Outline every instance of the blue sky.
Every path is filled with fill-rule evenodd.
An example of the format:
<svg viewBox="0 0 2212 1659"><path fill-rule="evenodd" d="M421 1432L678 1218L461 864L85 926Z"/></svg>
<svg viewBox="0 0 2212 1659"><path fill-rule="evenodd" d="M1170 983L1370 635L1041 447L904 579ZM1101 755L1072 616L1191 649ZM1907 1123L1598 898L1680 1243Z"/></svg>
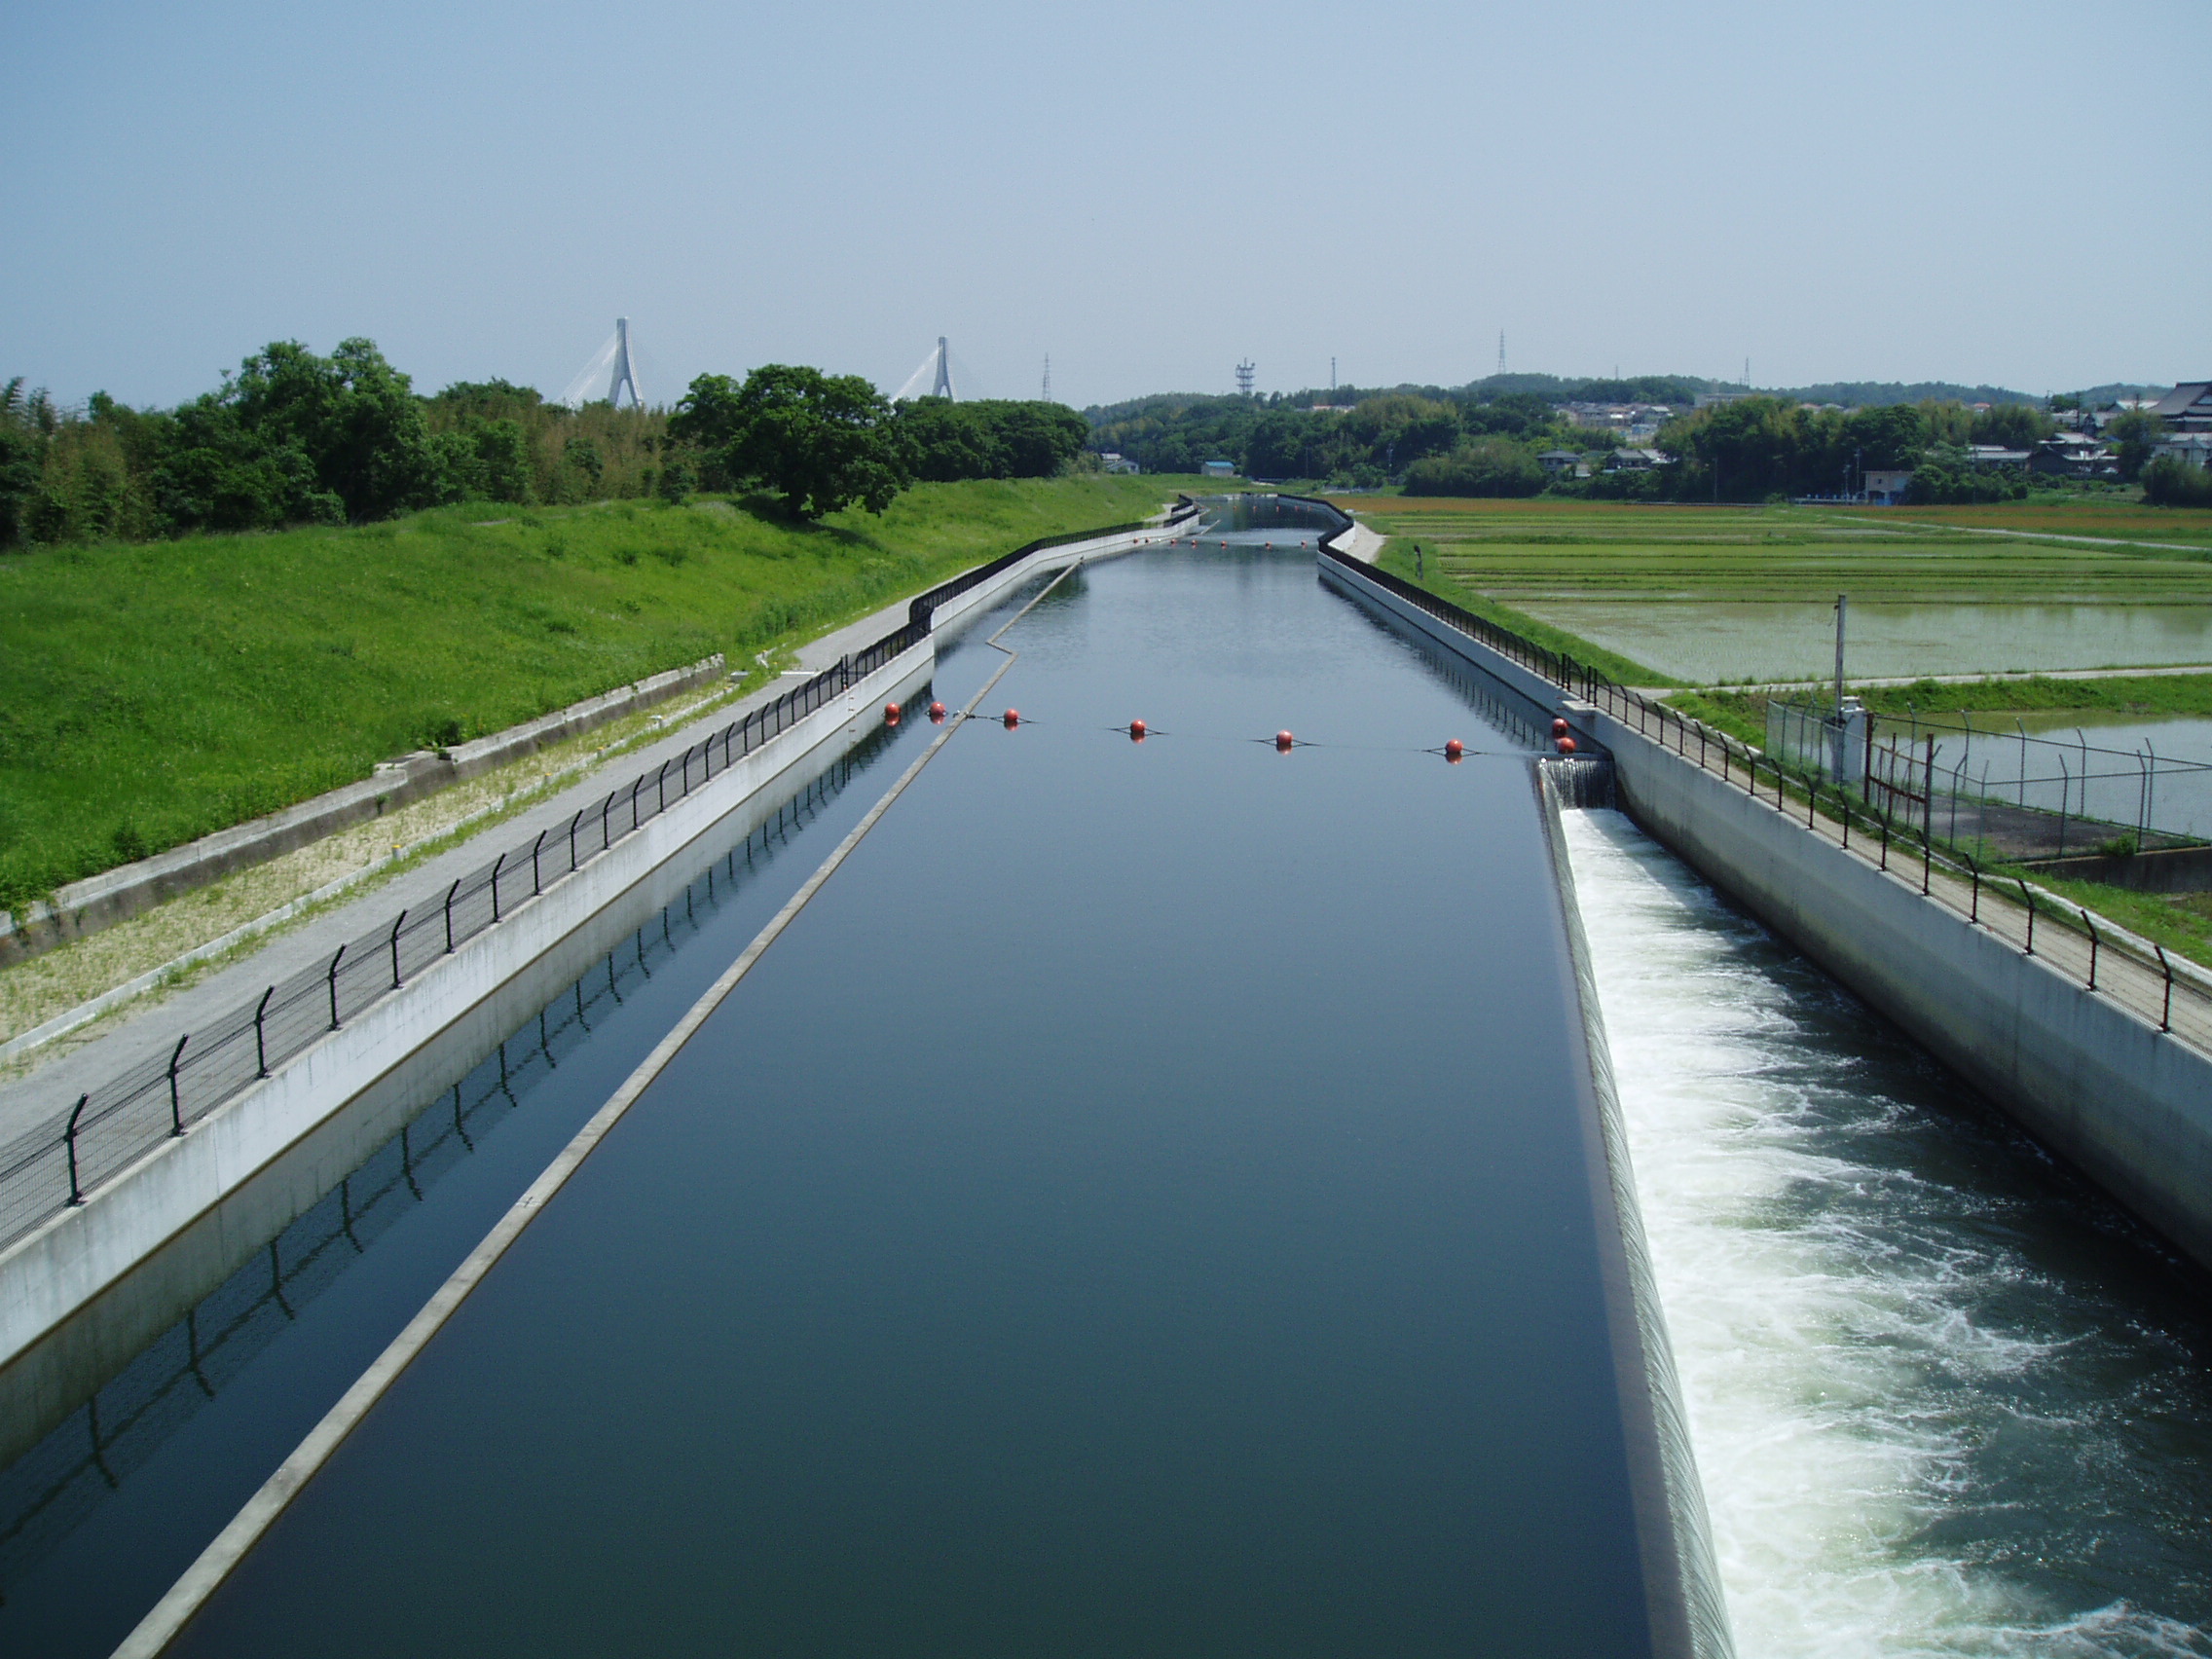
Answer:
<svg viewBox="0 0 2212 1659"><path fill-rule="evenodd" d="M1332 353L1347 383L1459 382L1492 370L1502 328L1511 367L1572 374L1681 371L1788 385L1834 379L1948 379L2044 389L2212 375L2211 240L2197 114L2212 64L2212 4L1341 5L782 4L299 4L16 3L0 10L10 163L0 174L0 366L73 402L101 387L134 404L188 397L268 339L371 336L424 388L495 375L559 391L626 312L661 400L700 370L804 361L898 387L941 332L985 393L1034 396L1050 351L1056 396L1079 404L1165 389L1227 390L1244 355L1266 390L1326 385Z"/></svg>

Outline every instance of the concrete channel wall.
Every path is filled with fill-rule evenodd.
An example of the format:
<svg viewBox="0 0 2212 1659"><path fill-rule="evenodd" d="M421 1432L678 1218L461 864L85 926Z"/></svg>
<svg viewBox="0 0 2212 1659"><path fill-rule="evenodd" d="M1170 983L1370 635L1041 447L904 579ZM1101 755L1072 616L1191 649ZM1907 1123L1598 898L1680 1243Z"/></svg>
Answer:
<svg viewBox="0 0 2212 1659"><path fill-rule="evenodd" d="M1643 828L1720 890L1896 1023L2049 1147L2059 1152L2199 1265L2212 1269L2212 1056L1922 894L1903 874L1880 870L1688 760L1344 567L1322 561L1330 582L1562 715L1611 756L1618 801Z"/></svg>
<svg viewBox="0 0 2212 1659"><path fill-rule="evenodd" d="M513 1023L636 925L630 912L666 903L654 884L682 883L671 865L693 841L750 811L756 819L810 768L817 771L857 739L882 701L901 700L927 681L935 665L934 641L925 639L690 794L344 1026L0 1255L0 1413L10 1443L79 1403L74 1396L141 1346L269 1235L314 1202L438 1088L465 1071Z"/></svg>
<svg viewBox="0 0 2212 1659"><path fill-rule="evenodd" d="M934 672L935 634L621 840L601 857L356 1017L254 1088L0 1255L0 1462L23 1452L172 1321L387 1141L428 1099L469 1071L505 1034L682 891L693 874L683 853L704 836L747 833L858 740L883 701L905 701ZM1113 535L1039 551L938 608L936 634L978 614L1037 574L1163 541L1165 530Z"/></svg>
<svg viewBox="0 0 2212 1659"><path fill-rule="evenodd" d="M719 678L725 660L719 652L682 669L672 670L449 750L418 752L376 766L370 779L334 790L278 811L57 889L53 902L33 903L20 918L0 910L0 967L115 924L184 893L207 886L227 874L270 861L313 841Z"/></svg>

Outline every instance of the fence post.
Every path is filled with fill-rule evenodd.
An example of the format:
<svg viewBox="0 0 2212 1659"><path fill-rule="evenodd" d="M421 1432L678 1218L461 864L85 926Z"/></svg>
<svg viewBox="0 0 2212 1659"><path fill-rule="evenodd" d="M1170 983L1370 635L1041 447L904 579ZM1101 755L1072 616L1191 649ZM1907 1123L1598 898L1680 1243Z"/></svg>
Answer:
<svg viewBox="0 0 2212 1659"><path fill-rule="evenodd" d="M638 803L638 796L642 791L643 779L642 775L634 782L630 796L630 807L632 819L632 830L635 831L639 827L640 821Z"/></svg>
<svg viewBox="0 0 2212 1659"><path fill-rule="evenodd" d="M573 872L577 866L577 860L575 842L575 834L580 821L581 813L580 808L578 813L573 816L568 831L568 839L570 863L570 873Z"/></svg>
<svg viewBox="0 0 2212 1659"><path fill-rule="evenodd" d="M2164 977L2164 999L2159 1029L2162 1033L2170 1031L2170 1018L2173 979L2171 965L2162 946L2154 944L2154 949L2157 954Z"/></svg>
<svg viewBox="0 0 2212 1659"><path fill-rule="evenodd" d="M335 1031L340 1028L338 998L336 987L337 975L348 946L343 943L333 957L327 975L331 1024L330 1029Z"/></svg>
<svg viewBox="0 0 2212 1659"><path fill-rule="evenodd" d="M2099 938L2090 914L2085 907L2080 907L2084 927L2089 935L2091 943L2086 987L2093 992L2096 988L2096 974L2099 946Z"/></svg>
<svg viewBox="0 0 2212 1659"><path fill-rule="evenodd" d="M2030 956L2034 955L2034 939L2036 908L2031 893L2023 878L2014 877L2020 889L2023 903L2027 909L2027 930L2024 953Z"/></svg>
<svg viewBox="0 0 2212 1659"><path fill-rule="evenodd" d="M399 951L399 936L409 910L403 908L394 923L390 937L390 956L392 972L392 989L400 988L402 981Z"/></svg>
<svg viewBox="0 0 2212 1659"><path fill-rule="evenodd" d="M1819 783L1816 780L1808 785L1808 820L1807 827L1810 831L1816 829L1815 823Z"/></svg>
<svg viewBox="0 0 2212 1659"><path fill-rule="evenodd" d="M190 1036L189 1031L178 1040L172 1052L166 1072L172 1118L171 1136L181 1136L184 1132L181 1117L178 1072L181 1056Z"/></svg>
<svg viewBox="0 0 2212 1659"><path fill-rule="evenodd" d="M276 987L272 985L264 991L257 1007L254 1020L257 1051L257 1075L263 1079L269 1076L266 1053L264 1027L264 1019L267 1007Z"/></svg>
<svg viewBox="0 0 2212 1659"><path fill-rule="evenodd" d="M496 924L501 920L501 910L498 888L498 882L506 855L503 850L496 861L490 884L493 913L492 921Z"/></svg>
<svg viewBox="0 0 2212 1659"><path fill-rule="evenodd" d="M451 954L455 948L452 920L452 905L460 884L458 878L451 886L443 903L445 941L446 953Z"/></svg>
<svg viewBox="0 0 2212 1659"><path fill-rule="evenodd" d="M68 1119L64 1136L68 1164L70 1187L69 1206L83 1205L84 1198L81 1190L76 1144L80 1120L89 1100L88 1092L81 1094Z"/></svg>
<svg viewBox="0 0 2212 1659"><path fill-rule="evenodd" d="M538 896L542 893L540 864L540 852L543 840L549 830L541 830L534 842L532 853L533 884L533 897Z"/></svg>
<svg viewBox="0 0 2212 1659"><path fill-rule="evenodd" d="M1888 811L1881 811L1879 815L1882 830L1882 836L1879 867L1886 871L1891 835L1890 818Z"/></svg>
<svg viewBox="0 0 2212 1659"><path fill-rule="evenodd" d="M1923 882L1921 891L1923 896L1927 896L1931 889L1932 866L1932 831L1923 830Z"/></svg>
<svg viewBox="0 0 2212 1659"><path fill-rule="evenodd" d="M1978 898L1980 877L1978 864L1971 855L1963 855L1969 864L1972 881L1970 914L1970 921L1978 925Z"/></svg>
<svg viewBox="0 0 2212 1659"><path fill-rule="evenodd" d="M602 852L610 846L610 833L608 822L612 802L619 791L611 792L603 803L602 818Z"/></svg>

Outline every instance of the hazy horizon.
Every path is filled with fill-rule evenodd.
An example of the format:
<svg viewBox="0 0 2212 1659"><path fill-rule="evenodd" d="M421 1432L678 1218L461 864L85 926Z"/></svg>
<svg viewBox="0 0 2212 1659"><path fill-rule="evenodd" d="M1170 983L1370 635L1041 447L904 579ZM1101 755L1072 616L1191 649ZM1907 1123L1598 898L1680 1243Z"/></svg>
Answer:
<svg viewBox="0 0 2212 1659"><path fill-rule="evenodd" d="M1079 407L1169 390L1226 392L1246 356L1264 392L1353 385L1462 384L1493 372L1502 329L1509 370L1582 376L1688 374L1763 386L1940 381L2046 391L2212 375L2212 333L2198 292L2212 227L2166 166L2165 112L2190 107L2212 50L2212 8L2157 0L2083 14L2058 5L1583 7L1572 18L1499 6L1411 6L1386 17L1309 5L1114 12L985 3L925 18L874 1L740 12L665 0L611 15L576 5L424 4L319 16L258 0L185 9L124 1L0 18L0 73L18 119L0 369L74 404L99 388L136 405L192 397L269 340L371 337L424 389L498 376L558 395L623 313L633 318L647 399L671 402L694 373L799 360L897 387L943 333L980 395L1037 396L1048 352L1055 397Z"/></svg>

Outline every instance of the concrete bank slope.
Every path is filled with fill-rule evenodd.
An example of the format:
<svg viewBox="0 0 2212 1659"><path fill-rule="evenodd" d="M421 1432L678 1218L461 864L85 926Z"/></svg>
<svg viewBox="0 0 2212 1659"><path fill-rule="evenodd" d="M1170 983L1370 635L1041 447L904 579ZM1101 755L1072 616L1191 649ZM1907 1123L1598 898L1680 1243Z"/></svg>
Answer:
<svg viewBox="0 0 2212 1659"><path fill-rule="evenodd" d="M1354 570L1323 557L1324 575L1332 584L1565 716L1578 734L1609 753L1618 803L1644 829L1738 903L1891 1019L2046 1144L2060 1153L2199 1265L2212 1269L2212 1055L2126 1006L1920 891L1919 868L1885 871L1685 756L1678 755Z"/></svg>
<svg viewBox="0 0 2212 1659"><path fill-rule="evenodd" d="M719 651L685 668L672 670L448 750L419 752L376 766L371 777L171 849L66 885L53 899L29 905L21 919L0 911L0 966L106 928L168 900L461 782L722 677L725 659Z"/></svg>
<svg viewBox="0 0 2212 1659"><path fill-rule="evenodd" d="M935 661L934 641L926 637L560 880L531 899L232 1099L0 1253L0 1398L12 1417L28 1406L7 1383L14 1363L96 1303L142 1264L211 1217L217 1225L166 1272L178 1295L222 1278L274 1229L309 1206L388 1135L397 1120L457 1059L446 1050L486 1047L500 1035L512 985L537 990L534 966L560 957L559 975L569 972L567 942L714 827L776 789L823 752L843 753L882 702L902 698L927 680ZM152 1313L125 1313L74 1333L73 1344L127 1359L129 1337L151 1317L158 1332L174 1313L167 1294L132 1298ZM313 1157L289 1161L279 1201L249 1206L253 1220L240 1232L225 1213L227 1202L312 1139ZM365 1097L383 1101L387 1110L347 1112ZM78 1367L40 1367L66 1378Z"/></svg>

